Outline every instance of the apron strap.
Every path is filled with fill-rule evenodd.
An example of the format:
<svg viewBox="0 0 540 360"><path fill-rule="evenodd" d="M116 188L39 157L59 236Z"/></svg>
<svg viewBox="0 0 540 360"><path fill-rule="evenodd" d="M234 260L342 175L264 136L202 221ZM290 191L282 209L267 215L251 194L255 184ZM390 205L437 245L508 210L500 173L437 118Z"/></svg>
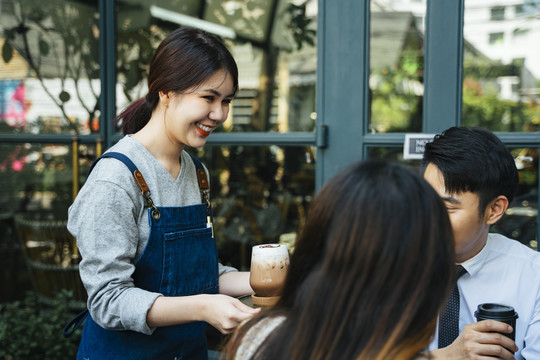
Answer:
<svg viewBox="0 0 540 360"><path fill-rule="evenodd" d="M122 162L130 169L131 173L134 173L137 169L137 168L133 162L125 155L121 153L117 152L106 152L95 160L94 161L91 166L89 170L88 175L89 175L97 163L97 162L103 158L111 158L109 157L115 158L121 161Z"/></svg>
<svg viewBox="0 0 540 360"><path fill-rule="evenodd" d="M63 331L63 336L66 338L70 337L82 324L85 320L89 313L89 309L85 309L80 313L73 318L64 328Z"/></svg>
<svg viewBox="0 0 540 360"><path fill-rule="evenodd" d="M136 182L146 202L146 207L152 207L152 217L157 221L161 216L159 211L151 199L151 192L141 172L137 168L135 164L124 154L117 152L106 152L93 162L89 170L88 176L98 161L103 158L114 158L124 163L133 175ZM190 153L190 156L196 168L196 171L199 188L201 195L201 202L206 203L209 210L210 206L209 196L210 188L206 171L201 161Z"/></svg>
<svg viewBox="0 0 540 360"><path fill-rule="evenodd" d="M210 188L209 183L207 178L207 174L202 163L199 159L194 156L190 154L196 168L197 179L201 195L201 200L203 203L207 203L207 207L210 207L209 196Z"/></svg>
<svg viewBox="0 0 540 360"><path fill-rule="evenodd" d="M142 195L145 199L146 207L152 207L151 215L153 219L157 221L161 218L161 214L153 202L151 198L151 193L149 188L141 172L137 168L133 162L125 155L121 153L117 152L106 152L94 161L91 166L88 173L89 175L95 165L100 159L105 158L114 158L124 163L128 167L134 178L140 190Z"/></svg>

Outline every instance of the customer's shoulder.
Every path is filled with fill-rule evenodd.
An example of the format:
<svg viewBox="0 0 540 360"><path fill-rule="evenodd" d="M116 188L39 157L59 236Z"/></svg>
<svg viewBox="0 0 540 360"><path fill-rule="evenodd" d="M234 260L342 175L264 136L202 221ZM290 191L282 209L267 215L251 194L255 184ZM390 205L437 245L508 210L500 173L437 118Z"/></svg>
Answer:
<svg viewBox="0 0 540 360"><path fill-rule="evenodd" d="M271 316L262 318L256 323L251 327L250 332L257 333L261 334L265 336L269 334L285 320L285 316L278 315L280 316Z"/></svg>
<svg viewBox="0 0 540 360"><path fill-rule="evenodd" d="M235 359L250 359L256 351L257 351L268 336L285 320L285 316L270 316L268 317L262 317L255 321L248 321L251 325L251 326L242 339L240 344L236 352ZM245 324L241 326L245 326Z"/></svg>

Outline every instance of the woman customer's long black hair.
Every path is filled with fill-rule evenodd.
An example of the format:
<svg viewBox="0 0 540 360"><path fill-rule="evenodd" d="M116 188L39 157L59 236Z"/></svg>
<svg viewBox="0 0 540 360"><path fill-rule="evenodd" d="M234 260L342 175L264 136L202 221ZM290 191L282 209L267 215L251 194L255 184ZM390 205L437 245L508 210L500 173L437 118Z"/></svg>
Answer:
<svg viewBox="0 0 540 360"><path fill-rule="evenodd" d="M327 183L316 197L309 211L308 218L296 244L282 296L275 308L251 320L237 331L227 349L227 358L232 360L242 338L253 324L265 317L285 315L287 319L265 340L253 359L412 359L428 346L436 325L437 315L448 294L453 277L454 254L452 230L445 206L437 194L425 180L404 165L375 160L368 160L354 165L343 171Z"/></svg>

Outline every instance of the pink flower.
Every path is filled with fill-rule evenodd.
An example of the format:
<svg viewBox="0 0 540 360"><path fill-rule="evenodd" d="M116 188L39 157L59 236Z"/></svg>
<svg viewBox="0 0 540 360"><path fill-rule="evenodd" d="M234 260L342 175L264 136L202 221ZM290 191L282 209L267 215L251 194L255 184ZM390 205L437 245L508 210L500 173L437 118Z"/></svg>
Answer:
<svg viewBox="0 0 540 360"><path fill-rule="evenodd" d="M12 169L17 172L22 170L24 165L24 162L20 160L16 160L12 162Z"/></svg>

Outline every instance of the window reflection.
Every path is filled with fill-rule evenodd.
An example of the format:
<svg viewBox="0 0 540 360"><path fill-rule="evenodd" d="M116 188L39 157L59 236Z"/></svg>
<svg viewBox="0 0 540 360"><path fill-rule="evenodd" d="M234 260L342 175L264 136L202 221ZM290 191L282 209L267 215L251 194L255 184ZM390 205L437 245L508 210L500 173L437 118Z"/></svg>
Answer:
<svg viewBox="0 0 540 360"><path fill-rule="evenodd" d="M117 1L118 40L117 45L118 82L117 101L118 110L122 109L132 101L146 95L146 71L155 47L171 31L179 26L199 24L202 28L222 38L233 54L239 66L239 91L233 103L228 122L219 130L227 132L268 132L315 131L316 27L317 2L313 0L299 1L263 1L259 0L225 1L209 1L198 9L192 1L187 5L180 2L160 3L144 6L137 1ZM216 29L214 25L222 26Z"/></svg>
<svg viewBox="0 0 540 360"><path fill-rule="evenodd" d="M45 217L60 220L67 219L67 210L73 199L73 185L74 179L72 145L50 144L38 144L22 143L20 144L0 144L0 204L3 212L8 212L13 216L17 214L25 214L29 216L38 218ZM76 181L82 184L91 163L95 157L95 145L79 145L79 169Z"/></svg>
<svg viewBox="0 0 540 360"><path fill-rule="evenodd" d="M10 254L9 259L3 258L6 283L6 291L0 300L18 299L30 288L30 284L43 301L51 301L57 291L64 289L72 290L75 309L83 308L86 295L78 274L77 264L81 260L75 244L75 240L68 232L66 226L68 209L73 199L75 182L83 183L91 163L96 157L96 147L92 145L79 145L15 143L9 144L0 144L0 234L2 255ZM74 172L73 163L78 164L79 170ZM78 151L74 154L73 145Z"/></svg>
<svg viewBox="0 0 540 360"><path fill-rule="evenodd" d="M464 57L462 125L486 127L492 131L527 132L540 131L540 56L535 45L540 42L540 3L536 1L519 1L511 3L487 2L480 0L466 0L464 6ZM423 22L426 12L426 1L396 0L371 1L371 40L370 76L371 116L369 130L373 132L420 132L421 107L423 62ZM414 25L406 26L406 17L414 18Z"/></svg>
<svg viewBox="0 0 540 360"><path fill-rule="evenodd" d="M211 194L214 213L216 235L221 262L246 270L250 265L251 247L257 244L281 242L286 243L292 249L296 235L303 225L314 192L315 182L315 164L314 149L310 147L288 147L208 146L195 152L204 162L211 174Z"/></svg>
<svg viewBox="0 0 540 360"><path fill-rule="evenodd" d="M537 237L538 193L538 149L524 148L510 149L514 157L519 174L519 187L515 197L502 219L497 223L491 227L490 231L500 233L510 238L518 240L536 250L538 250Z"/></svg>
<svg viewBox="0 0 540 360"><path fill-rule="evenodd" d="M72 145L19 143L7 144L0 144L0 240L0 248L4 257L9 250L10 258L1 258L6 281L6 299L16 299L24 295L25 291L33 289L41 301L49 304L59 290L66 289L72 292L73 309L81 309L85 307L86 294L78 273L78 263L80 259L75 240L66 229L68 208L73 200L74 185L78 180L81 184L95 156L95 145L74 145L77 150L75 159ZM73 171L74 162L80 165L79 171Z"/></svg>
<svg viewBox="0 0 540 360"><path fill-rule="evenodd" d="M403 147L368 147L368 158L376 158L403 163L407 165L420 171L421 165L421 160L413 159L404 159L403 154Z"/></svg>
<svg viewBox="0 0 540 360"><path fill-rule="evenodd" d="M370 114L369 131L374 132L421 132L422 123L423 71L424 67L423 46L424 39L423 18L425 11L425 4L412 4L405 1L371 1L370 44L370 77L369 81L370 97Z"/></svg>
<svg viewBox="0 0 540 360"><path fill-rule="evenodd" d="M515 160L519 175L519 186L514 199L507 210L504 216L496 224L491 226L490 232L500 233L510 238L517 240L530 247L536 250L538 249L537 233L538 197L538 156L539 150L536 148L515 148L510 150ZM370 158L380 158L405 163L421 172L421 160L403 160L403 149L396 147L369 147L368 152Z"/></svg>
<svg viewBox="0 0 540 360"><path fill-rule="evenodd" d="M208 0L205 9L204 18L212 22L225 25L235 29L240 36L259 42L265 42L268 35L268 30L272 17L276 0L246 0L240 1L230 0L226 1L216 0Z"/></svg>
<svg viewBox="0 0 540 360"><path fill-rule="evenodd" d="M475 0L465 0L464 27L465 46L464 51L463 98L463 125L484 127L494 131L517 132L540 131L540 55L537 50L536 44L540 43L540 6L538 2L521 1L511 4L492 3Z"/></svg>
<svg viewBox="0 0 540 360"><path fill-rule="evenodd" d="M98 18L95 6L77 2L59 0L44 2L34 2L21 0L7 1L3 0L1 5L0 20L3 36L2 43L2 64L0 72L0 133L23 133L88 134L99 130L99 97L100 93L98 41L99 37Z"/></svg>
<svg viewBox="0 0 540 360"><path fill-rule="evenodd" d="M491 20L504 20L505 16L505 7L503 6L495 6L490 9L490 11L491 17L490 15Z"/></svg>

